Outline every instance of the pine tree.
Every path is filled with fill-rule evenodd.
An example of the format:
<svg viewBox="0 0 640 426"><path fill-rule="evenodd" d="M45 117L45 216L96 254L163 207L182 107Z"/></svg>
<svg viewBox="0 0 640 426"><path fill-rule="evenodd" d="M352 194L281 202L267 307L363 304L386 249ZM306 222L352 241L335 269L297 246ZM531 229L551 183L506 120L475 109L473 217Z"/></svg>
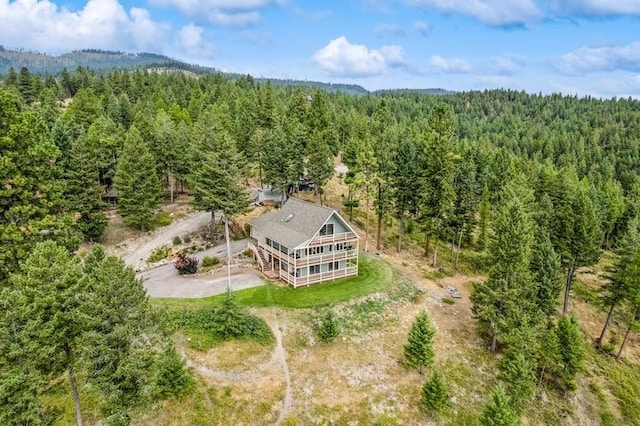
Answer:
<svg viewBox="0 0 640 426"><path fill-rule="evenodd" d="M163 176L164 185L169 189L170 196L170 200L173 204L174 196L174 181L175 179L174 170L179 167L177 164L180 160L182 152L179 142L182 138L179 138L174 124L169 115L164 111L160 111L156 116L153 125L153 131L154 137L153 144L158 162L158 176Z"/></svg>
<svg viewBox="0 0 640 426"><path fill-rule="evenodd" d="M616 256L612 265L607 270L607 281L603 288L603 301L609 308L606 319L599 337L596 341L596 347L600 348L604 342L604 338L608 328L615 309L620 303L633 298L633 294L640 291L640 235L638 228L638 219L634 218L629 223L628 230L615 254Z"/></svg>
<svg viewBox="0 0 640 426"><path fill-rule="evenodd" d="M15 359L4 359L0 361L0 424L7 425L42 425L53 424L58 417L54 410L48 409L41 404L41 393L47 382L38 372L33 369L25 368L25 356ZM4 345L8 345L11 340L3 339Z"/></svg>
<svg viewBox="0 0 640 426"><path fill-rule="evenodd" d="M414 189L416 177L420 172L420 155L417 143L411 137L406 136L400 138L397 152L394 158L395 165L394 168L396 171L391 179L392 185L393 197L396 214L399 220L398 229L398 252L402 251L402 240L404 232L405 220L407 213L415 214L417 211L419 196L418 192Z"/></svg>
<svg viewBox="0 0 640 426"><path fill-rule="evenodd" d="M422 224L435 236L436 240L433 256L432 265L437 266L438 242L445 225L453 213L455 197L453 182L455 170L454 166L456 157L453 152L456 138L456 119L452 109L448 105L439 104L434 109L429 119L428 126L425 133L424 150L425 165L423 174L420 178L420 190L423 196L420 206Z"/></svg>
<svg viewBox="0 0 640 426"><path fill-rule="evenodd" d="M513 321L522 313L533 310L532 303L535 292L532 282L530 268L533 239L533 226L525 203L530 194L520 184L514 183L505 190L505 197L493 222L494 228L494 236L490 243L490 253L493 264L487 280L474 286L471 296L473 316L477 318L489 337L491 350L495 350L512 326Z"/></svg>
<svg viewBox="0 0 640 426"><path fill-rule="evenodd" d="M263 139L264 153L263 157L264 171L264 181L271 184L275 188L285 190L297 183L299 178L302 174L301 154L298 149L298 145L296 141L289 136L285 130L283 123L277 123L272 130L268 131Z"/></svg>
<svg viewBox="0 0 640 426"><path fill-rule="evenodd" d="M540 343L539 347L539 351L536 355L537 366L539 370L538 375L538 387L543 384L546 372L557 376L559 371L560 359L560 344L555 324L553 322L549 321L547 325L543 330L539 339Z"/></svg>
<svg viewBox="0 0 640 426"><path fill-rule="evenodd" d="M375 184L375 200L374 204L376 212L377 225L376 236L376 250L381 250L382 238L382 225L385 217L392 206L393 196L391 181L396 172L394 159L397 150L399 134L396 120L386 102L383 98L376 107L372 115L371 122L372 129L371 133L373 141L372 147L376 160L375 164L376 168L377 181Z"/></svg>
<svg viewBox="0 0 640 426"><path fill-rule="evenodd" d="M228 111L215 109L204 113L196 127L195 142L189 178L190 188L194 198L193 204L196 209L210 212L213 220L216 211L221 210L229 217L244 212L248 206L248 196L240 182L240 157L237 151L235 143L227 130L228 124Z"/></svg>
<svg viewBox="0 0 640 426"><path fill-rule="evenodd" d="M81 314L88 283L83 278L79 263L62 247L51 241L39 243L21 266L21 273L13 275L10 280L14 291L21 300L21 305L11 307L12 310L19 309L22 316L29 319L18 328L13 321L14 330L18 330L22 338L16 343L27 347L26 359L20 360L48 378L54 378L64 372L68 375L71 387L78 425L82 424L80 401L74 372L78 364L78 349L81 345L86 328L86 323L82 321Z"/></svg>
<svg viewBox="0 0 640 426"><path fill-rule="evenodd" d="M330 343L336 340L339 335L340 330L337 318L332 310L328 310L325 314L318 330L318 336L323 342Z"/></svg>
<svg viewBox="0 0 640 426"><path fill-rule="evenodd" d="M68 211L74 214L75 224L79 231L86 237L92 240L101 236L106 228L108 221L103 209L104 204L101 198L103 189L99 181L98 171L95 159L87 149L85 138L80 138L72 146L70 159L66 175L66 184L65 196Z"/></svg>
<svg viewBox="0 0 640 426"><path fill-rule="evenodd" d="M130 226L139 226L143 232L150 223L159 204L161 193L160 182L156 174L155 159L151 152L149 147L142 139L136 128L132 127L127 134L122 154L119 160L115 176L114 184L118 197L118 212L124 216L126 224Z"/></svg>
<svg viewBox="0 0 640 426"><path fill-rule="evenodd" d="M591 265L600 258L600 244L602 240L601 231L596 209L592 200L589 195L589 189L588 182L580 182L574 174L561 175L559 183L560 189L555 196L554 204L555 216L552 223L552 241L561 259L566 275L564 300L562 314L567 314L571 289L576 270L580 267Z"/></svg>
<svg viewBox="0 0 640 426"><path fill-rule="evenodd" d="M164 399L168 399L172 398L181 399L188 395L192 390L194 386L194 381L191 370L187 369L185 360L181 358L174 346L169 346L161 356L158 363L154 386L156 398Z"/></svg>
<svg viewBox="0 0 640 426"><path fill-rule="evenodd" d="M488 187L486 182L483 187L480 204L479 211L479 234L477 242L480 249L485 249L487 245L487 232L489 224L490 207Z"/></svg>
<svg viewBox="0 0 640 426"><path fill-rule="evenodd" d="M407 342L404 346L405 364L411 368L418 368L421 375L423 372L423 368L430 366L434 359L433 340L435 332L431 324L426 311L421 311L416 317L408 333Z"/></svg>
<svg viewBox="0 0 640 426"><path fill-rule="evenodd" d="M4 87L8 88L12 86L17 88L18 82L18 75L13 67L14 66L10 66L2 82Z"/></svg>
<svg viewBox="0 0 640 426"><path fill-rule="evenodd" d="M500 363L500 372L499 377L506 385L506 389L510 397L511 404L515 412L520 413L525 407L530 400L535 390L535 383L534 364L531 358L530 358L522 352L507 351Z"/></svg>
<svg viewBox="0 0 640 426"><path fill-rule="evenodd" d="M29 104L33 103L36 98L33 88L33 78L31 74L27 68L23 66L20 71L18 77L18 89L25 103L29 105Z"/></svg>
<svg viewBox="0 0 640 426"><path fill-rule="evenodd" d="M420 402L420 407L423 412L432 415L436 414L442 410L447 404L447 392L441 374L436 370L429 379L423 384Z"/></svg>
<svg viewBox="0 0 640 426"><path fill-rule="evenodd" d="M319 196L322 205L322 198L323 188L326 183L334 173L333 157L329 146L325 140L321 132L316 132L311 134L307 143L307 151L308 155L305 167L307 170L309 177L315 184L316 195Z"/></svg>
<svg viewBox="0 0 640 426"><path fill-rule="evenodd" d="M560 372L560 376L565 387L569 390L575 390L577 386L575 379L577 375L584 370L584 361L586 354L585 342L579 328L575 317L561 316L557 329L562 369Z"/></svg>
<svg viewBox="0 0 640 426"><path fill-rule="evenodd" d="M492 393L490 402L485 407L479 422L480 426L515 426L519 424L519 420L517 415L512 408L510 399L505 390L502 386L497 386Z"/></svg>
<svg viewBox="0 0 640 426"><path fill-rule="evenodd" d="M46 240L55 240L71 250L76 250L80 240L71 225L71 215L63 213L63 182L60 178L61 173L58 163L60 152L52 141L46 137L48 133L44 124L35 113L22 111L23 107L16 95L0 89L0 157L3 161L0 170L0 198L3 204L0 220L0 283L4 282L10 273L17 271L18 263L29 255L38 242Z"/></svg>
<svg viewBox="0 0 640 426"><path fill-rule="evenodd" d="M560 258L556 253L548 236L543 230L539 230L537 240L533 250L533 255L531 263L531 268L534 283L537 288L536 295L536 304L546 315L552 315L556 310L556 306L558 298L562 290L562 283L560 279L560 275L561 267Z"/></svg>
<svg viewBox="0 0 640 426"><path fill-rule="evenodd" d="M463 241L467 242L471 242L473 227L475 220L475 216L479 203L480 188L477 181L476 174L476 165L471 153L466 149L459 165L456 169L453 183L456 196L454 207L454 216L450 221L461 234ZM485 236L486 234L486 222L485 224Z"/></svg>
<svg viewBox="0 0 640 426"><path fill-rule="evenodd" d="M84 335L81 350L82 367L89 383L101 394L100 409L106 421L112 424L128 424L131 419L131 413L135 408L148 403L153 397L155 372L161 355L170 343L166 326L166 319L161 312L152 307L145 289L132 268L125 265L120 258L106 254L101 247L95 245L84 259L83 268L86 277L90 284L90 291L82 310L82 318L88 329Z"/></svg>

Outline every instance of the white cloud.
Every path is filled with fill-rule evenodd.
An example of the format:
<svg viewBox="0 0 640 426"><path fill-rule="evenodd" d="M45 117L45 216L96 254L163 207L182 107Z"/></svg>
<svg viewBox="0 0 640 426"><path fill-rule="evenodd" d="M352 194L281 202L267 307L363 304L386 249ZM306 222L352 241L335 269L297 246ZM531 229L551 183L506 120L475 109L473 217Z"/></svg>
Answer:
<svg viewBox="0 0 640 426"><path fill-rule="evenodd" d="M608 78L603 81L602 88L606 91L609 96L629 97L640 98L640 75L635 75L633 76L629 76L614 78Z"/></svg>
<svg viewBox="0 0 640 426"><path fill-rule="evenodd" d="M246 30L241 32L241 37L246 41L254 45L267 48L273 46L273 37L270 33L266 32L259 32L250 30Z"/></svg>
<svg viewBox="0 0 640 426"><path fill-rule="evenodd" d="M486 88L488 87L493 88L505 88L512 87L514 81L510 78L502 76L490 75L480 75L475 78L480 88Z"/></svg>
<svg viewBox="0 0 640 426"><path fill-rule="evenodd" d="M0 39L4 45L55 53L82 48L97 48L119 50L150 50L161 51L167 40L168 24L153 21L145 9L132 8L128 14L117 0L89 0L82 10L72 11L49 1L19 0L11 2L0 0Z"/></svg>
<svg viewBox="0 0 640 426"><path fill-rule="evenodd" d="M430 25L428 23L420 21L414 21L413 24L413 28L417 30L422 36L426 37L430 35L432 29Z"/></svg>
<svg viewBox="0 0 640 426"><path fill-rule="evenodd" d="M624 46L607 45L597 46L590 46L582 47L574 51L561 56L558 60L553 63L555 69L564 74L569 75L583 75L591 72L621 70L636 72L640 72L640 42L634 42Z"/></svg>
<svg viewBox="0 0 640 426"><path fill-rule="evenodd" d="M527 62L525 57L515 54L511 53L498 57L494 57L489 60L489 69L493 75L508 76L513 75L519 71L523 65Z"/></svg>
<svg viewBox="0 0 640 426"><path fill-rule="evenodd" d="M534 0L404 0L405 3L411 6L429 8L433 8L448 12L471 16L489 25L496 26L502 26L521 25L540 19L542 14Z"/></svg>
<svg viewBox="0 0 640 426"><path fill-rule="evenodd" d="M406 36L406 32L398 26L393 24L380 24L375 27L374 32L377 37L397 37Z"/></svg>
<svg viewBox="0 0 640 426"><path fill-rule="evenodd" d="M175 7L183 14L188 17L194 19L207 21L214 24L230 26L246 26L256 24L261 21L260 10L273 5L283 5L286 0L209 0L205 1L195 0L149 0L152 5L163 7Z"/></svg>
<svg viewBox="0 0 640 426"><path fill-rule="evenodd" d="M175 48L178 52L181 52L180 56L188 58L198 57L199 58L212 58L215 52L214 46L203 40L204 30L203 28L192 23L190 23L181 28L176 37Z"/></svg>
<svg viewBox="0 0 640 426"><path fill-rule="evenodd" d="M150 0L150 3L160 6L173 6L183 11L188 11L191 13L205 9L232 10L253 10L262 8L278 2L271 0L208 0L204 1L198 0Z"/></svg>
<svg viewBox="0 0 640 426"><path fill-rule="evenodd" d="M452 58L448 59L437 55L431 57L430 62L431 65L441 71L447 73L468 73L472 71L471 64L467 61L463 59L457 58Z"/></svg>
<svg viewBox="0 0 640 426"><path fill-rule="evenodd" d="M554 12L562 14L588 16L610 16L633 15L640 15L640 1L636 0L554 0L551 4L551 8Z"/></svg>
<svg viewBox="0 0 640 426"><path fill-rule="evenodd" d="M402 67L405 63L404 52L402 47L394 45L390 46L384 46L378 50L374 49L370 49L363 45L351 44L343 35L331 41L324 47L316 52L312 59L318 65L325 71L332 75L354 77L362 77L378 75L387 73L394 67Z"/></svg>

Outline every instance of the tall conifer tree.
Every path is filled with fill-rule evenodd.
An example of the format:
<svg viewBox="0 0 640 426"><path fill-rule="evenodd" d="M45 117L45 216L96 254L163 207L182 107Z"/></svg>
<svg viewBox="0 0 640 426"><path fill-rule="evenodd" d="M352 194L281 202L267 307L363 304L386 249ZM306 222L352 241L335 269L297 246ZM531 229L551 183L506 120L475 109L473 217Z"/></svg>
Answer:
<svg viewBox="0 0 640 426"><path fill-rule="evenodd" d="M161 184L156 172L156 163L148 145L142 138L136 128L132 127L127 134L124 145L123 151L119 160L115 176L114 184L118 198L118 212L124 216L126 224L130 226L139 226L143 232L150 223L159 204L161 196Z"/></svg>

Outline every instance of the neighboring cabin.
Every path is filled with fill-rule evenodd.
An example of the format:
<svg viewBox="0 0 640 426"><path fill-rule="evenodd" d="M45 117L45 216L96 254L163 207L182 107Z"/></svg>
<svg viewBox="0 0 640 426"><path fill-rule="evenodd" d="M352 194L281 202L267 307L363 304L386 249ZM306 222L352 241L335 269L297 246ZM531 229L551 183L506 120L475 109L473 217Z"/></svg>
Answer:
<svg viewBox="0 0 640 426"><path fill-rule="evenodd" d="M272 211L250 221L251 236L254 240L248 247L255 252L260 268L269 276L282 279L294 287L298 287L358 274L358 257L359 237L347 222L333 209L291 198L286 201L281 209Z"/></svg>

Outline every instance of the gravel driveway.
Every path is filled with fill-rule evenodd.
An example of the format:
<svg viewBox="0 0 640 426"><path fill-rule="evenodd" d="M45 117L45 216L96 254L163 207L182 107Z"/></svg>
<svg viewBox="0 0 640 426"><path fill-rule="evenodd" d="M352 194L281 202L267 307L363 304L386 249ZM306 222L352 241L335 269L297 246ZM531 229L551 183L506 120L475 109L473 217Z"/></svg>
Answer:
<svg viewBox="0 0 640 426"><path fill-rule="evenodd" d="M223 293L227 290L228 277L213 277L205 275L197 276L185 276L179 275L173 264L173 262L165 265L139 273L138 277L142 278L144 286L151 297L162 298L201 298ZM237 290L259 286L264 284L260 277L253 274L245 273L231 275L231 290ZM212 256L226 259L226 245L223 244L195 254L194 257L201 259L205 256ZM247 245L247 239L236 241L231 241L230 246L232 254L236 254L246 249Z"/></svg>
<svg viewBox="0 0 640 426"><path fill-rule="evenodd" d="M204 275L193 277L179 275L173 264L173 263L140 272L136 275L143 280L143 284L150 296L156 298L200 298L223 293L226 291L228 280L226 276L222 278ZM195 231L207 224L211 217L210 213L198 212L187 215L183 220L175 222L159 229L150 236L133 241L128 241L126 253L122 255L124 262L138 270L145 264L144 260L158 247L171 244L173 237ZM259 286L265 283L255 274L245 273L231 275L231 290L236 290ZM226 258L226 245L223 244L192 255L200 259L205 256L217 257L221 259ZM231 241L230 246L232 254L236 254L246 249L248 240Z"/></svg>
<svg viewBox="0 0 640 426"><path fill-rule="evenodd" d="M223 293L227 290L228 281L227 277L217 278L207 277L206 275L200 276L180 276L172 265L165 265L167 266L147 271L140 275L143 279L143 284L150 296L156 298L201 298ZM256 287L264 284L260 277L254 274L239 274L231 276L231 289L235 291L248 288ZM169 271L160 271L166 267ZM159 277L155 274L160 273Z"/></svg>

